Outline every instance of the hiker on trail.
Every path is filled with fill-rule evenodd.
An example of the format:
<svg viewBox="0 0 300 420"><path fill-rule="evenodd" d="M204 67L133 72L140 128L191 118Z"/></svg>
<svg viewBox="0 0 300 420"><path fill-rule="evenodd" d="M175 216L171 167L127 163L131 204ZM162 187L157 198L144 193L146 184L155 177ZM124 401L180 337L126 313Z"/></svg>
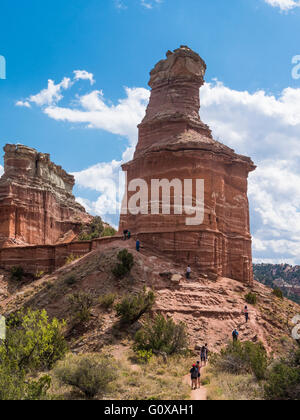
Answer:
<svg viewBox="0 0 300 420"><path fill-rule="evenodd" d="M196 365L197 364L193 364L193 365L190 371L191 376L191 380L192 386L191 384L192 390L193 390L197 389L198 373L198 369Z"/></svg>
<svg viewBox="0 0 300 420"><path fill-rule="evenodd" d="M248 323L249 319L249 311L247 306L245 306L244 311L246 323Z"/></svg>
<svg viewBox="0 0 300 420"><path fill-rule="evenodd" d="M236 329L232 332L233 342L237 342L238 341L239 333L237 330L238 329Z"/></svg>
<svg viewBox="0 0 300 420"><path fill-rule="evenodd" d="M201 366L202 368L202 364L203 362L205 367L206 366L208 359L208 344L204 344L206 345L201 348L200 356L201 362Z"/></svg>
<svg viewBox="0 0 300 420"><path fill-rule="evenodd" d="M190 279L191 271L192 271L190 265L188 265L186 272L186 278L189 279Z"/></svg>
<svg viewBox="0 0 300 420"><path fill-rule="evenodd" d="M127 229L123 231L124 237L124 241L126 241L127 237L129 231Z"/></svg>
<svg viewBox="0 0 300 420"><path fill-rule="evenodd" d="M136 241L136 251L139 252L140 252L140 241L138 238Z"/></svg>
<svg viewBox="0 0 300 420"><path fill-rule="evenodd" d="M131 238L131 233L129 230L127 234L127 239L130 240Z"/></svg>
<svg viewBox="0 0 300 420"><path fill-rule="evenodd" d="M197 361L196 368L197 366L198 372L197 387L200 388L201 388L201 368L202 366L200 365L200 361Z"/></svg>

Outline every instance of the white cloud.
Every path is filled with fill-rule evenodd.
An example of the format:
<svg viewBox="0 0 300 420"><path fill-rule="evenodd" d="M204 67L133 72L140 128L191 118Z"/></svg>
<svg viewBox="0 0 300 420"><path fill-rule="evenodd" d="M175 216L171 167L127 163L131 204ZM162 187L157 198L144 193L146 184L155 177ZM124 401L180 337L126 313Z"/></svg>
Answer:
<svg viewBox="0 0 300 420"><path fill-rule="evenodd" d="M3 175L4 171L3 165L2 167L0 164L0 177Z"/></svg>
<svg viewBox="0 0 300 420"><path fill-rule="evenodd" d="M283 11L288 11L300 6L300 1L294 0L265 0L265 2L274 7L278 7Z"/></svg>
<svg viewBox="0 0 300 420"><path fill-rule="evenodd" d="M21 107L31 108L31 106L29 102L27 101L17 101L16 104L16 106Z"/></svg>
<svg viewBox="0 0 300 420"><path fill-rule="evenodd" d="M39 106L52 105L59 102L64 96L60 93L64 90L69 89L72 85L71 79L65 77L59 84L55 84L53 80L49 79L48 82L48 87L37 94L36 95L32 95L28 98L28 102L34 103Z"/></svg>
<svg viewBox="0 0 300 420"><path fill-rule="evenodd" d="M80 80L89 80L91 85L95 84L94 76L93 74L88 72L84 70L76 70L72 73L74 73L74 79L75 81Z"/></svg>
<svg viewBox="0 0 300 420"><path fill-rule="evenodd" d="M45 108L44 111L50 118L57 120L65 121L73 123L83 124L90 128L102 129L112 133L127 137L130 141L131 145L136 143L137 137L137 127L144 115L146 105L149 98L149 91L142 88L125 88L126 98L119 100L117 105L107 105L102 91L96 90L77 99L77 107L68 107L50 106Z"/></svg>
<svg viewBox="0 0 300 420"><path fill-rule="evenodd" d="M141 0L141 4L144 8L148 9L152 9L154 6L159 4L162 3L163 0Z"/></svg>
<svg viewBox="0 0 300 420"><path fill-rule="evenodd" d="M16 102L16 106L23 107L31 108L31 104L34 104L40 107L52 106L56 106L64 97L62 92L71 88L74 84L80 80L89 80L92 86L95 82L93 74L88 72L84 70L76 70L73 72L74 76L73 79L68 77L64 77L60 83L56 84L53 80L49 79L47 88L43 89L38 93L30 96L24 100L19 100Z"/></svg>

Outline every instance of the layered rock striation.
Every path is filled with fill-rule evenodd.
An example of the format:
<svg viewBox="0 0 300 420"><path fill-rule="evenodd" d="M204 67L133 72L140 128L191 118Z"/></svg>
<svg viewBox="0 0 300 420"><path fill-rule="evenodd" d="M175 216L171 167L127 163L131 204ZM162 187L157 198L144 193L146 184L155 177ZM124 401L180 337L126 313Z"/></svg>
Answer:
<svg viewBox="0 0 300 420"><path fill-rule="evenodd" d="M34 149L21 145L7 144L4 148L5 153L4 160L4 174L0 180L0 247L22 245L33 245L54 244L61 241L66 242L74 239L82 224L90 222L92 218L80 204L76 202L72 192L75 181L73 176L68 174L60 167L51 162L49 154L39 153Z"/></svg>
<svg viewBox="0 0 300 420"><path fill-rule="evenodd" d="M237 154L230 148L213 139L211 131L201 120L199 115L200 105L199 89L204 83L206 65L200 56L187 47L183 46L173 52L168 51L166 59L159 62L152 71L149 84L152 89L149 105L144 119L139 126L139 139L133 160L122 166L127 173L127 189L120 222L120 230L129 229L140 237L144 245L163 253L167 256L198 268L206 275L228 277L249 284L253 282L251 239L249 221L249 207L247 195L247 175L256 168L251 159ZM187 201L201 212L199 207L204 206L204 216L200 223L187 222L187 214L183 211L180 215L180 201L182 206L186 198L185 181L192 182L192 192ZM139 211L133 212L130 203L136 193L133 187L140 178L148 185L147 204L143 201ZM153 199L153 180L167 180L171 183L170 194L170 215L165 208L165 190L160 187L159 192ZM204 187L204 196L198 196L197 181L202 180ZM180 193L178 179L183 187ZM158 215L157 209L158 203L160 211Z"/></svg>

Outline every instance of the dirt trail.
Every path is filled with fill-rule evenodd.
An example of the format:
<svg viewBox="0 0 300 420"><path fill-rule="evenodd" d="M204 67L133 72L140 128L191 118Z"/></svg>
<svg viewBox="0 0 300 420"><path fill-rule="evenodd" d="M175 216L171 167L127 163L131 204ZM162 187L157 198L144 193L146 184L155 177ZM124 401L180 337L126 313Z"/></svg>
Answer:
<svg viewBox="0 0 300 420"><path fill-rule="evenodd" d="M191 391L191 396L190 400L195 401L199 400L206 401L207 399L207 390L206 386L201 386L201 388L194 390ZM186 375L184 378L184 382L190 386L191 386L191 380L190 375ZM201 370L202 377L205 371L205 367L204 366Z"/></svg>

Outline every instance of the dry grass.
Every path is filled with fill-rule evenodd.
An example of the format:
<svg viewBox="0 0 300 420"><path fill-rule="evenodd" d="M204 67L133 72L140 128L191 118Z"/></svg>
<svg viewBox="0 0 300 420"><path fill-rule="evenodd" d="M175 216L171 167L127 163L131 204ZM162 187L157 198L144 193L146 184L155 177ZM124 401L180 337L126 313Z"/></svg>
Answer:
<svg viewBox="0 0 300 420"><path fill-rule="evenodd" d="M204 380L208 380L207 392L208 400L227 400L231 401L248 400L263 400L263 392L262 388L252 375L235 375L216 371L213 367L208 367L205 374Z"/></svg>
<svg viewBox="0 0 300 420"><path fill-rule="evenodd" d="M109 354L115 354L118 367L118 371L116 379L110 385L108 393L105 396L105 400L186 400L190 399L190 387L184 383L183 377L189 372L191 361L189 357L174 356L169 358L168 362L164 363L162 358L154 356L148 364L142 365L136 363L133 351L129 348L125 347L120 351L111 346L104 349L103 351ZM72 400L85 399L84 395L68 386L61 385L52 371L52 386L49 394L56 396L60 395L59 399Z"/></svg>

